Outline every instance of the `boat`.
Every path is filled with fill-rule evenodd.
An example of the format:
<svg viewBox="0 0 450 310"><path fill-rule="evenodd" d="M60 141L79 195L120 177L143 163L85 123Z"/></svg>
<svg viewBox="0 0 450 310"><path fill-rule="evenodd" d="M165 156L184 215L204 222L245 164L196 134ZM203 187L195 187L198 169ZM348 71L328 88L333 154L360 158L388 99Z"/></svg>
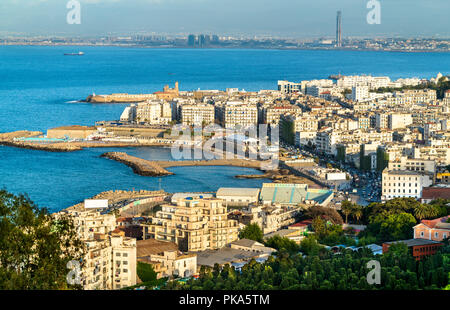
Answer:
<svg viewBox="0 0 450 310"><path fill-rule="evenodd" d="M63 55L68 56L80 56L84 55L84 52L79 52L77 53L66 53Z"/></svg>

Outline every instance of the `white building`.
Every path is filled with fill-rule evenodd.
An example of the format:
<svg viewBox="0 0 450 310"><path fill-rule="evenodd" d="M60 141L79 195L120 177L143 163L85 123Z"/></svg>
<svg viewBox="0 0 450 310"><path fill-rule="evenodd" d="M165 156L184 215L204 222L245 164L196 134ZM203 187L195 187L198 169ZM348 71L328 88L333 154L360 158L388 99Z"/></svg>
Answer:
<svg viewBox="0 0 450 310"><path fill-rule="evenodd" d="M368 86L354 86L356 87L352 87L351 100L355 102L363 101L370 98L369 95L369 90Z"/></svg>
<svg viewBox="0 0 450 310"><path fill-rule="evenodd" d="M407 127L413 123L413 120L411 114L404 114L397 113L393 114L389 114L388 117L388 129L393 130Z"/></svg>
<svg viewBox="0 0 450 310"><path fill-rule="evenodd" d="M433 183L433 176L427 173L405 170L390 170L386 168L382 174L382 193L381 200L386 201L395 198L403 198L410 197L418 199L422 196L422 191L424 187L430 187Z"/></svg>
<svg viewBox="0 0 450 310"><path fill-rule="evenodd" d="M136 121L139 123L144 123L152 125L166 125L170 123L172 119L172 110L171 106L168 102L164 101L150 101L143 103L139 103L136 108Z"/></svg>
<svg viewBox="0 0 450 310"><path fill-rule="evenodd" d="M180 105L180 120L183 125L192 125L197 126L208 125L214 122L215 117L215 113L214 106L209 104L199 104L195 105Z"/></svg>
<svg viewBox="0 0 450 310"><path fill-rule="evenodd" d="M221 106L217 107L217 115L222 124L226 128L235 129L236 127L247 128L254 126L256 127L258 123L258 110L256 105L250 105L239 102L227 102L226 104Z"/></svg>
<svg viewBox="0 0 450 310"><path fill-rule="evenodd" d="M55 214L56 217L60 216L67 215L72 219L77 232L80 238L86 246L86 251L80 277L81 285L85 290L118 289L135 285L136 283L136 239L132 238L124 237L124 233L116 230L117 225L115 216L109 213L103 214L95 209L85 209L83 204L63 210L59 213Z"/></svg>

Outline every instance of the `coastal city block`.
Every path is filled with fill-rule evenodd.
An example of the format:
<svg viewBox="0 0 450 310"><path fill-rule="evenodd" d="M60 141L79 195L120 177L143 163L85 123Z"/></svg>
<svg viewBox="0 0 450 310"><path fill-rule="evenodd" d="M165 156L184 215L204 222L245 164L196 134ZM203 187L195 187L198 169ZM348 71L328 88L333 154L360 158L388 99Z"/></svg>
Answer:
<svg viewBox="0 0 450 310"><path fill-rule="evenodd" d="M335 254L367 248L375 255L384 255L394 243L404 243L417 261L423 260L437 252L450 235L448 212L450 201L450 100L449 77L438 73L435 78L425 79L408 77L392 80L388 77L364 75L356 76L332 75L319 80L297 81L275 81L274 90L247 91L234 88L223 90L181 90L178 81L173 88L166 86L160 91L148 94L91 94L84 100L93 104L127 104L117 120L99 120L90 126L71 124L42 132L22 131L0 134L1 144L15 147L58 152L66 152L95 147L111 147L124 148L122 152L105 152L102 160L114 160L130 167L134 173L150 178L172 175L168 168L176 166L232 166L253 168L261 171L253 175L237 175L236 178L252 178L265 180L260 188L222 187L213 192L192 192L188 185L184 192L168 193L161 189L157 191L140 190L132 191L111 190L86 199L107 202L103 207L88 207L87 200L53 214L55 218L69 217L73 221L77 234L86 246L79 283L83 289L156 288L139 277L140 269L151 268L161 283L180 285L197 278L205 270L228 265L239 271L252 261L263 263L280 251L280 241L290 242L307 256L306 242L312 238L321 246ZM193 151L218 138L202 129L212 125L225 129L244 129L243 134L222 134L220 142L235 146L232 156L225 156L217 145L211 150L215 158L183 159L176 161L149 160L126 154L126 147L156 146L167 147L178 145ZM363 217L364 209L403 202L418 204L410 231L400 239L390 236L384 239L367 231L371 229L371 220ZM245 129L265 124L270 132L278 132L276 151L278 165L269 169L260 168L265 160L257 156L249 158L251 153L260 153L267 142L245 134ZM320 230L320 220L336 229L340 237L333 241ZM248 231L256 226L262 238L252 238ZM440 203L440 211L419 211ZM188 138L181 139L175 131L189 131ZM267 143L275 148L273 134Z"/></svg>

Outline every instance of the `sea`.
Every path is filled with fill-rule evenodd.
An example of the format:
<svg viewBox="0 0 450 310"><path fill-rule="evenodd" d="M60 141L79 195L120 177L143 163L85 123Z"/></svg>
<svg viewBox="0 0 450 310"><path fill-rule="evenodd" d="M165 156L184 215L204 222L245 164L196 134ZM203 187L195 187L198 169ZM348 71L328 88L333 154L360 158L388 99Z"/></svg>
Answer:
<svg viewBox="0 0 450 310"><path fill-rule="evenodd" d="M410 77L429 78L436 76L438 72L450 74L450 53L414 53L366 51L215 49L152 49L142 48L75 46L0 46L0 133L21 130L36 130L44 132L49 128L66 125L92 125L98 120L117 120L126 104L94 104L79 102L91 94L128 93L149 93L161 90L167 84L172 87L177 80L182 90L237 88L252 91L263 89L276 89L278 80L296 81L326 78L332 74L354 75L358 74L385 75L393 79ZM235 179L236 174L256 174L260 172L253 169L233 167L173 167L169 169L176 175L157 178L139 176L122 164L100 157L102 153L118 149L89 149L68 153L53 153L0 146L0 187L16 194L25 193L37 204L54 212L75 204L100 192L110 190L152 190L163 189L169 192L187 192L214 191L221 187L258 187L268 179ZM154 147L124 149L129 154L148 159L171 160L170 149ZM64 53L74 53L83 51L85 56L64 56Z"/></svg>

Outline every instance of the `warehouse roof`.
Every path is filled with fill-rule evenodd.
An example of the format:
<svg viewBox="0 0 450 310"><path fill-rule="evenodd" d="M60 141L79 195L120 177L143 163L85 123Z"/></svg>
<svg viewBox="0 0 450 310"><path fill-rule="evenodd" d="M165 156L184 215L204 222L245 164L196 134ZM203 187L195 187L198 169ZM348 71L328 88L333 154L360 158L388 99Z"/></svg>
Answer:
<svg viewBox="0 0 450 310"><path fill-rule="evenodd" d="M216 195L217 197L222 196L258 196L261 189L257 188L229 188L221 187L223 188L219 188Z"/></svg>

